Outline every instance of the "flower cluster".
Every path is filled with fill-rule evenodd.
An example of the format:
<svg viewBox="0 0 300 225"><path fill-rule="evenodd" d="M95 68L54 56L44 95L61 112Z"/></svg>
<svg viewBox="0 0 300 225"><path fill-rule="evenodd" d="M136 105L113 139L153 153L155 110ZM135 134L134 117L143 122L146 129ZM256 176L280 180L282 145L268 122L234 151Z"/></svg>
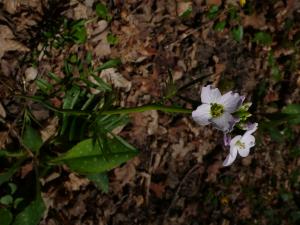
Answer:
<svg viewBox="0 0 300 225"><path fill-rule="evenodd" d="M214 88L210 85L209 85L202 88L201 93L201 100L202 104L198 106L196 110L192 112L192 117L197 123L201 125L205 125L212 124L215 128L220 130L224 132L224 140L225 146L230 146L230 151L228 155L223 163L224 166L228 166L232 164L236 158L238 153L242 157L249 156L250 148L255 145L255 138L252 134L256 131L258 123L245 125L246 124L246 120L251 114L247 112L251 104L247 103L243 105L245 97L231 91L223 95L222 96L218 88ZM242 135L238 135L231 139L229 133L232 132L235 125L238 125L238 127L247 131Z"/></svg>

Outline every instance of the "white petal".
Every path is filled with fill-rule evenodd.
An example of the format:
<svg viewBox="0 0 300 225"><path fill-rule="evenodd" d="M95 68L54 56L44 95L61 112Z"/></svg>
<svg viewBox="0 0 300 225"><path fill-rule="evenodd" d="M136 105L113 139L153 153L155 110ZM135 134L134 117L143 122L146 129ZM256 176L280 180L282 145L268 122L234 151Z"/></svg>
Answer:
<svg viewBox="0 0 300 225"><path fill-rule="evenodd" d="M230 147L230 155L229 153L223 163L223 166L228 166L232 164L235 160L237 155L237 151L236 148L232 147L231 149Z"/></svg>
<svg viewBox="0 0 300 225"><path fill-rule="evenodd" d="M224 112L220 117L214 118L211 119L212 123L214 124L216 128L223 131L224 132L228 132L232 126L233 122L234 124L234 119L232 115L230 113L226 112Z"/></svg>
<svg viewBox="0 0 300 225"><path fill-rule="evenodd" d="M235 146L236 142L241 140L242 136L240 135L235 136L232 140L231 138L230 144L230 147L233 148Z"/></svg>
<svg viewBox="0 0 300 225"><path fill-rule="evenodd" d="M241 139L241 142L245 143L246 148L250 148L254 146L255 144L255 137L253 135L249 134L246 133L248 132L246 132Z"/></svg>
<svg viewBox="0 0 300 225"><path fill-rule="evenodd" d="M238 153L239 153L240 156L245 157L249 155L250 149L252 147L255 145L255 137L253 135L249 134L246 133L248 132L246 132L241 139L241 142L245 144L245 148L243 149L239 149Z"/></svg>
<svg viewBox="0 0 300 225"><path fill-rule="evenodd" d="M240 149L238 152L241 157L247 157L249 155L250 149L249 147L245 147L244 149Z"/></svg>
<svg viewBox="0 0 300 225"><path fill-rule="evenodd" d="M199 106L198 106L196 110L192 112L192 117L198 124L203 125L208 125L210 123L211 115L210 110L211 106L208 104L203 104Z"/></svg>
<svg viewBox="0 0 300 225"><path fill-rule="evenodd" d="M227 112L231 113L236 111L240 105L242 100L240 95L231 91L223 95L218 99L217 103L223 105L224 108Z"/></svg>
<svg viewBox="0 0 300 225"><path fill-rule="evenodd" d="M212 103L216 103L219 98L221 97L221 94L219 90L220 89L214 88L210 85L207 86L204 86L201 91L201 99L202 103L206 103L208 104Z"/></svg>

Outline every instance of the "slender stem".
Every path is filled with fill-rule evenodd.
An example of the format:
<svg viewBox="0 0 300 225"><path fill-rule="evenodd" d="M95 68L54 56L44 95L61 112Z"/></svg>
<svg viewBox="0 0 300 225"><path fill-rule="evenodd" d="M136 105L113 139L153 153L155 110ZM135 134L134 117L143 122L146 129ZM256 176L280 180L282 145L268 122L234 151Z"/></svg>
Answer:
<svg viewBox="0 0 300 225"><path fill-rule="evenodd" d="M192 109L181 108L179 107L166 106L155 104L148 104L150 105L145 105L136 107L128 108L120 108L102 111L101 114L107 115L118 114L125 114L138 112L142 112L151 110L155 110L172 113L185 113L190 114L192 113ZM83 116L88 116L92 114L92 112L88 111L81 111L66 109L60 109L55 107L41 99L35 97L18 95L17 97L28 99L42 104L43 105L47 108L55 112L60 113L64 113L72 115Z"/></svg>
<svg viewBox="0 0 300 225"><path fill-rule="evenodd" d="M104 111L101 113L104 114L108 115L115 114L125 114L138 112L142 112L152 110L156 110L165 112L176 113L185 113L189 114L192 113L192 109L181 108L177 107L165 106L161 105L149 104L150 105L137 106L139 107L125 108L115 109Z"/></svg>

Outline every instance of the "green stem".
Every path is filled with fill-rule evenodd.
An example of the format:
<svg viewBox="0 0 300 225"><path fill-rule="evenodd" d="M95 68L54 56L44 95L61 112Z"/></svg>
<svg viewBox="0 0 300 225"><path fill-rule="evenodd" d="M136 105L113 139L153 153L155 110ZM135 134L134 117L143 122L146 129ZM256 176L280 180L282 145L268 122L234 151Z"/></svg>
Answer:
<svg viewBox="0 0 300 225"><path fill-rule="evenodd" d="M138 112L142 112L152 110L156 110L164 112L175 113L184 113L191 114L193 110L191 109L182 108L176 107L167 106L152 104L148 104L150 105L137 106L139 107L125 108L115 109L104 111L101 113L104 114L108 115L115 114L125 114Z"/></svg>
<svg viewBox="0 0 300 225"><path fill-rule="evenodd" d="M156 110L164 112L175 113L184 113L191 114L193 110L191 109L182 108L178 107L166 106L154 104L147 104L149 105L137 106L139 107L126 108L122 108L107 110L102 111L101 114L105 115L120 114L125 114L138 112L142 112L152 110ZM51 110L58 113L64 113L72 115L83 116L88 116L92 114L92 112L88 111L81 111L66 109L61 109L57 108L46 102L42 99L31 96L27 96L19 95L15 97L18 97L27 99L40 103L50 110Z"/></svg>

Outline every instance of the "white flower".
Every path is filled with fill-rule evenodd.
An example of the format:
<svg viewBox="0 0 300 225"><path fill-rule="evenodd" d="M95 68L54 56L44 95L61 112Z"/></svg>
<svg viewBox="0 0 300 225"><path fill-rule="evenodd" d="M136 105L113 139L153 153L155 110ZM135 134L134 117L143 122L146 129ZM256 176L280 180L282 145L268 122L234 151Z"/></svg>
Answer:
<svg viewBox="0 0 300 225"><path fill-rule="evenodd" d="M207 125L211 123L218 129L222 130L223 132L227 132L231 131L233 127L238 120L231 115L234 112L240 107L245 97L239 95L238 93L234 93L231 91L223 95L222 96L218 88L213 88L209 85L202 88L201 93L201 97L202 105L198 106L196 110L192 112L192 116L195 121L201 125Z"/></svg>
<svg viewBox="0 0 300 225"><path fill-rule="evenodd" d="M232 164L235 160L238 153L241 157L245 157L249 155L250 149L252 147L255 145L255 137L251 134L257 130L258 123L255 123L247 130L243 136L239 135L234 137L230 142L230 152L223 163L223 166L228 166Z"/></svg>

